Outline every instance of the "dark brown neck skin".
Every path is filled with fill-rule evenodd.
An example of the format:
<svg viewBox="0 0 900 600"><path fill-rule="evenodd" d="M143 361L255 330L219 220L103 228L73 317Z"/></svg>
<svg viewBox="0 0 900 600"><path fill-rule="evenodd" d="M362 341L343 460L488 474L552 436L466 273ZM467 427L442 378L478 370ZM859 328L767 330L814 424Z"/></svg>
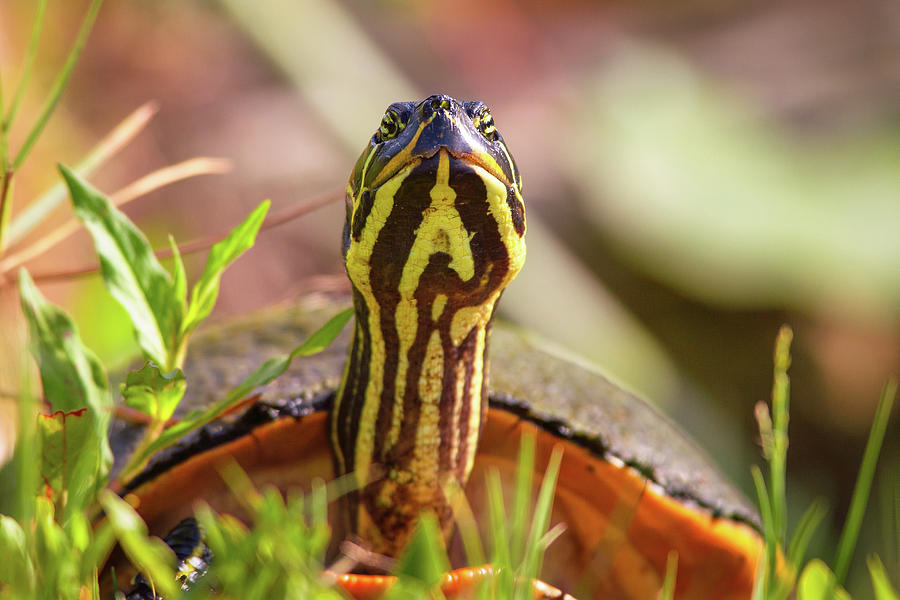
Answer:
<svg viewBox="0 0 900 600"><path fill-rule="evenodd" d="M487 408L487 341L492 307L467 307L464 312L475 317L453 327L456 311L443 299L420 302L405 310L417 310L420 316L412 344L401 342L394 319L398 306L380 312L377 331L361 325L374 319L363 297L357 292L354 296L357 313L357 324L333 418L333 433L343 455L336 460L339 475L359 471L369 482L348 499L351 530L370 542L376 551L392 554L405 544L421 511L432 510L446 528L453 517L442 489L454 482L463 486L470 472ZM435 321L431 318L443 304L443 310Z"/></svg>

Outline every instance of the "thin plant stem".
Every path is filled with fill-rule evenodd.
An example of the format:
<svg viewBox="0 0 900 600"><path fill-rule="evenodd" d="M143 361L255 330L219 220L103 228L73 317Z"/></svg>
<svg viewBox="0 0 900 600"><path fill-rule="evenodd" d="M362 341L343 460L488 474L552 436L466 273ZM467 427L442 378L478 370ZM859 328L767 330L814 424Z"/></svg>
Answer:
<svg viewBox="0 0 900 600"><path fill-rule="evenodd" d="M92 0L85 17L78 32L74 45L68 56L35 123L12 162L11 170L15 171L20 167L39 137L56 107L69 80L97 15L102 4L103 0Z"/></svg>
<svg viewBox="0 0 900 600"><path fill-rule="evenodd" d="M785 491L786 471L786 458L788 447L788 433L790 382L787 372L790 366L790 347L793 335L789 326L783 326L779 331L776 341L775 360L775 373L772 394L772 454L770 458L770 480L771 504L773 525L779 544L783 545L786 537L786 495Z"/></svg>
<svg viewBox="0 0 900 600"><path fill-rule="evenodd" d="M8 126L7 122L2 118L3 113L4 99L2 77L2 73L0 73L0 177L6 179L8 155L7 157L8 149L7 144Z"/></svg>
<svg viewBox="0 0 900 600"><path fill-rule="evenodd" d="M1 255L6 245L5 241L8 222L11 212L11 200L8 199L10 180L12 174L7 167L7 141L8 127L7 123L3 118L3 108L4 104L3 95L2 74L0 74L0 253Z"/></svg>
<svg viewBox="0 0 900 600"><path fill-rule="evenodd" d="M79 176L86 178L129 143L143 130L158 111L157 102L150 101L142 105L123 120L89 152L86 158L77 165L74 170ZM23 209L10 225L8 239L9 246L15 245L29 233L67 197L67 189L64 183L60 181Z"/></svg>
<svg viewBox="0 0 900 600"><path fill-rule="evenodd" d="M340 195L333 193L327 193L301 204L289 207L277 213L273 213L260 228L260 232L270 229L327 205L338 200ZM68 280L93 274L99 269L99 265L95 263L61 271L48 272L34 275L33 279L37 282ZM180 253L184 255L195 253L211 247L226 236L226 232L187 242L178 246ZM6 275L0 270L0 288L16 282L18 277L12 273ZM171 257L173 253L170 247L166 247L154 252L157 258L163 260Z"/></svg>
<svg viewBox="0 0 900 600"><path fill-rule="evenodd" d="M851 500L850 508L840 538L834 563L834 572L837 583L843 585L846 578L859 533L869 496L879 456L897 389L897 381L888 381L883 388L866 446Z"/></svg>
<svg viewBox="0 0 900 600"><path fill-rule="evenodd" d="M6 114L4 122L4 127L8 130L11 126L23 99L31 75L37 52L37 48L41 33L43 24L47 0L39 0L33 21L31 33L24 60L22 72L13 100Z"/></svg>
<svg viewBox="0 0 900 600"><path fill-rule="evenodd" d="M6 233L12 209L12 198L11 187L12 171L8 170L0 171L0 256L6 248ZM2 276L2 271L0 271L0 276Z"/></svg>
<svg viewBox="0 0 900 600"><path fill-rule="evenodd" d="M231 162L226 159L200 157L162 168L139 179L111 195L110 200L114 206L119 207L134 199L166 185L198 175L227 173L231 168ZM0 273L10 272L20 265L39 256L68 237L81 228L81 222L72 217L31 244L0 261Z"/></svg>

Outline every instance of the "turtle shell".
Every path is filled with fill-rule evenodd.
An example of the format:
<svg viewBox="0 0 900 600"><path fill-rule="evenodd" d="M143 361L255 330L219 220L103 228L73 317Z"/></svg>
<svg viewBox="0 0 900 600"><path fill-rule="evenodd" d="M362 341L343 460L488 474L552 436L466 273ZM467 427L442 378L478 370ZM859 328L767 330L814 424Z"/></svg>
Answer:
<svg viewBox="0 0 900 600"><path fill-rule="evenodd" d="M517 464L519 441L525 432L536 436L535 482L539 482L554 446L564 450L551 522L565 522L567 531L550 547L545 559L544 578L550 583L584 598L656 599L670 551L678 552L677 599L750 598L755 568L762 546L755 511L718 472L708 457L659 411L592 369L548 352L538 342L512 327L494 323L490 345L490 407L466 495L477 516L485 503L485 472L497 467L504 482L512 482ZM260 399L242 414L210 424L155 458L147 468L127 485L152 533L162 534L190 513L193 500L201 497L220 511L240 511L214 467L227 458L236 460L258 484L271 483L284 489L307 486L314 477L333 478L332 460L326 426L327 412L343 368L350 334L346 330L330 348L320 354L295 360L289 371L260 391ZM348 302L318 294L287 308L272 309L204 332L193 341L185 368L189 389L183 410L211 403L269 357L289 351ZM138 426L119 421L113 424L111 442L119 464L139 435Z"/></svg>

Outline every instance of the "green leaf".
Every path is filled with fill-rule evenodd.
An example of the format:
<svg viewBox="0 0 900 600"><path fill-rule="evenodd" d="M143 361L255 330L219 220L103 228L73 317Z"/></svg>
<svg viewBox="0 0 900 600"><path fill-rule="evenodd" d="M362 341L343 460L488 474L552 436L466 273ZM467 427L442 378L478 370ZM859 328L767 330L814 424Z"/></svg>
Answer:
<svg viewBox="0 0 900 600"><path fill-rule="evenodd" d="M84 437L85 464L96 464L97 468L92 477L77 483L96 490L104 484L112 459L107 439L107 434L112 402L105 373L98 359L83 345L73 322L62 310L48 303L40 294L25 269L19 272L20 296L24 313L29 324L32 350L40 370L45 397L54 409L67 412L87 409L87 419L76 426ZM91 495L79 496L79 501L89 502L94 499ZM70 507L76 509L84 508L77 502ZM88 422L91 428L84 429ZM80 465L78 473L83 473Z"/></svg>
<svg viewBox="0 0 900 600"><path fill-rule="evenodd" d="M203 273L192 289L190 304L182 328L182 335L189 333L211 313L218 295L220 280L224 269L254 244L255 238L271 203L267 200L262 203L239 225L223 240L214 245L209 253Z"/></svg>
<svg viewBox="0 0 900 600"><path fill-rule="evenodd" d="M818 559L814 559L807 564L800 576L797 588L797 600L851 600L850 596L838 583L834 574L825 563Z"/></svg>
<svg viewBox="0 0 900 600"><path fill-rule="evenodd" d="M883 564L877 555L873 555L867 558L867 563L871 578L876 600L900 600L900 595L892 586L886 572Z"/></svg>
<svg viewBox="0 0 900 600"><path fill-rule="evenodd" d="M121 393L126 404L148 415L156 421L166 421L171 417L185 393L186 383L183 372L178 368L164 375L155 363L149 361L139 370L130 372L121 386Z"/></svg>
<svg viewBox="0 0 900 600"><path fill-rule="evenodd" d="M675 551L670 551L667 557L666 570L663 584L659 593L659 600L672 600L674 599L678 560L678 553Z"/></svg>
<svg viewBox="0 0 900 600"><path fill-rule="evenodd" d="M177 301L181 304L183 312L186 312L187 299L186 295L187 281L185 267L179 250L174 238L170 234L169 239L169 244L172 252L173 264L173 295Z"/></svg>
<svg viewBox="0 0 900 600"><path fill-rule="evenodd" d="M61 164L60 169L69 189L75 212L93 237L104 280L110 293L128 312L135 330L136 339L148 359L153 360L168 370L174 367L173 349L178 342L183 315L183 305L176 296L172 279L156 258L146 238L123 213L114 207L106 197L79 179L77 175Z"/></svg>
<svg viewBox="0 0 900 600"><path fill-rule="evenodd" d="M129 466L124 469L122 477L126 479L132 477L134 468L143 464L154 453L175 443L185 435L209 423L245 398L255 389L268 383L286 371L294 358L318 353L329 345L338 335L353 313L353 308L348 308L337 314L304 342L289 354L273 358L262 364L241 383L230 391L223 399L204 410L193 411L178 423L167 429L141 452L136 452Z"/></svg>
<svg viewBox="0 0 900 600"><path fill-rule="evenodd" d="M421 582L426 588L430 588L441 582L442 578L450 569L450 563L443 545L441 530L437 518L433 513L425 512L419 517L419 521L415 531L403 554L398 560L394 574L400 577L404 576L414 578Z"/></svg>
<svg viewBox="0 0 900 600"><path fill-rule="evenodd" d="M38 415L38 432L41 450L40 464L42 493L57 505L57 512L67 517L72 513L78 514L95 497L98 490L105 482L104 466L93 422L86 407L75 411L57 411L48 415Z"/></svg>
<svg viewBox="0 0 900 600"><path fill-rule="evenodd" d="M822 500L816 500L806 510L797 525L787 551L787 556L788 562L798 570L803 563L807 547L813 534L827 512L825 504Z"/></svg>
<svg viewBox="0 0 900 600"><path fill-rule="evenodd" d="M27 550L25 533L17 521L5 515L0 515L0 554L3 558L0 562L0 580L15 590L33 589L35 581L34 566Z"/></svg>
<svg viewBox="0 0 900 600"><path fill-rule="evenodd" d="M162 597L176 597L180 590L175 577L174 567L176 560L172 551L161 539L148 537L146 524L130 505L109 490L104 490L100 496L100 502L120 544L128 558L135 566L155 587Z"/></svg>

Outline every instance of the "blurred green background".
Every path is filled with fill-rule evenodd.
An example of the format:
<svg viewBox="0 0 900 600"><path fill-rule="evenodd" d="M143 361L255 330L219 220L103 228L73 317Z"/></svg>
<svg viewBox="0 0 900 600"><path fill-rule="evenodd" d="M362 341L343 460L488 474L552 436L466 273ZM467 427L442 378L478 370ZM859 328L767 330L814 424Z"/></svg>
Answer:
<svg viewBox="0 0 900 600"><path fill-rule="evenodd" d="M110 193L154 169L196 156L227 157L234 163L228 175L198 177L151 193L126 207L159 248L171 231L181 243L227 230L263 198L272 198L276 211L327 193L342 193L350 168L390 102L440 93L487 102L524 175L528 220L528 263L501 303L502 317L521 323L561 350L582 357L662 408L705 447L738 486L752 495L748 465L759 460L752 405L769 397L774 334L785 321L795 329L789 486L794 517L817 495L829 499L831 521L814 543L827 559L846 508L881 385L900 371L900 5L892 0L618 2L514 0L439 2L343 0L107 0L59 110L16 182L14 216L56 181L55 162L75 164L116 124L146 100L156 100L160 111L142 134L90 180ZM226 274L216 316L223 319L320 289L345 288L338 243L344 208L337 202L264 233L254 250ZM48 296L73 311L87 341L109 364L127 363L135 351L126 319L95 277L40 280L42 276L93 263L91 242L82 231L27 266ZM900 571L900 429L893 418L850 587L860 598L871 597L861 560L876 550L895 577ZM87 1L50 2L32 89L25 97L20 122L32 121L73 38ZM0 396L14 396L25 342L14 287L0 282ZM18 78L35 2L6 0L0 4L0 73L8 90ZM0 402L0 460L9 452L11 403ZM70 215L67 206L47 222L47 229ZM13 147L26 131L12 130ZM187 268L197 275L196 256Z"/></svg>

